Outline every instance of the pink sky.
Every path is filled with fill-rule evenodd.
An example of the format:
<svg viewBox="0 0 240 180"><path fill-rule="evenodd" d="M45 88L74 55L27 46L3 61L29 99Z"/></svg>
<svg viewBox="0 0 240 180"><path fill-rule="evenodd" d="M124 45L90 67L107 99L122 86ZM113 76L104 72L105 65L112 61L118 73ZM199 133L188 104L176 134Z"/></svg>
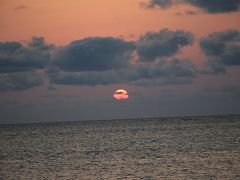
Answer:
<svg viewBox="0 0 240 180"><path fill-rule="evenodd" d="M43 0L39 1L21 0L2 0L0 8L0 41L29 41L32 36L43 36L48 42L56 44L66 44L73 40L91 36L105 36L122 37L125 39L134 39L148 31L158 31L164 28L168 28L172 30L181 29L193 32L198 38L207 35L209 32L220 31L228 29L240 29L239 12L218 14L208 14L200 13L196 15L189 16L185 15L176 15L176 13L183 13L187 10L199 11L186 5L179 5L165 10L155 9L151 10L142 8L139 0L87 0L89 1L81 0L77 1L73 0Z"/></svg>

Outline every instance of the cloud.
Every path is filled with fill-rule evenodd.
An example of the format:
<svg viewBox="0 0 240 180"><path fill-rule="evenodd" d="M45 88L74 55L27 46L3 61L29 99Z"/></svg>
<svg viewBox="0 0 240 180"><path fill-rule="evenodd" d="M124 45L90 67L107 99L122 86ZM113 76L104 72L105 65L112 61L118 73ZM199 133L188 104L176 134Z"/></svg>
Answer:
<svg viewBox="0 0 240 180"><path fill-rule="evenodd" d="M15 10L22 10L27 9L27 6L26 6L22 4L17 6L16 5Z"/></svg>
<svg viewBox="0 0 240 180"><path fill-rule="evenodd" d="M214 59L208 59L208 60L204 62L204 68L202 70L198 71L203 74L210 74L215 75L222 74L226 74L227 72L226 67L221 64L220 64Z"/></svg>
<svg viewBox="0 0 240 180"><path fill-rule="evenodd" d="M75 41L65 46L59 47L47 44L43 37L33 37L29 43L25 45L18 42L0 42L0 65L1 87L0 91L15 90L22 90L41 85L42 81L40 71L45 73L45 77L50 80L50 86L55 84L70 85L82 85L86 86L105 85L124 83L128 84L145 86L164 85L180 85L193 83L196 78L201 74L214 74L214 75L227 73L227 67L240 65L240 31L236 30L230 30L211 33L206 37L200 39L199 44L207 59L203 68L197 67L191 60L185 59L178 59L175 55L180 51L182 47L189 45L193 42L193 37L192 33L181 30L172 31L167 29L163 29L158 32L148 32L134 42L130 42L120 39L108 37L97 37L87 38Z"/></svg>
<svg viewBox="0 0 240 180"><path fill-rule="evenodd" d="M192 5L202 9L207 12L212 13L226 13L239 11L240 4L240 0L184 0L188 3Z"/></svg>
<svg viewBox="0 0 240 180"><path fill-rule="evenodd" d="M22 47L22 45L18 42L12 41L14 42L0 42L0 52L1 54L5 52L6 53L12 53L18 49Z"/></svg>
<svg viewBox="0 0 240 180"><path fill-rule="evenodd" d="M121 83L126 83L138 85L147 84L146 81L150 80L148 84L159 82L158 85L181 84L192 83L198 74L198 70L190 60L180 59L174 59L172 56L176 54L181 47L192 43L194 37L191 33L179 30L175 32L165 29L155 33L151 32L147 33L134 42L130 42L115 38L107 37L97 37L87 38L75 41L65 46L59 47L47 44L43 37L33 37L31 41L25 45L18 42L0 42L0 66L1 86L0 91L15 90L22 90L41 85L43 81L39 70L43 71L45 75L50 81L50 86L55 84L70 85L83 85L87 86L106 85Z"/></svg>
<svg viewBox="0 0 240 180"><path fill-rule="evenodd" d="M31 71L33 72L17 72L6 74L0 74L0 91L19 91L28 89L36 86L40 86L41 85L43 81L41 75L36 73L37 72Z"/></svg>
<svg viewBox="0 0 240 180"><path fill-rule="evenodd" d="M46 43L43 37L33 37L31 41L25 45L18 42L0 42L0 91L15 91L24 90L33 87L42 85L43 77L38 73L39 69L45 69L45 77L49 78L51 84L78 85L85 85L89 86L100 85L106 85L120 83L128 83L137 84L137 81L160 78L163 82L167 79L173 83L178 83L179 78L193 79L197 76L197 71L194 65L188 60L171 59L167 60L160 57L169 57L177 52L181 46L190 43L192 38L190 33L179 31L174 32L166 29L156 33L148 33L140 38L137 42L128 42L121 39L95 37L74 41L68 45L61 47L55 47ZM146 58L148 54L142 54L145 47L145 53L153 48L158 49L160 46L160 52L154 54L154 56L149 56L155 59L148 62L149 63L139 61L132 64L133 54L137 54L135 58L142 57ZM169 47L171 52L165 52L161 50L164 44ZM151 39L151 35L159 37L155 44Z"/></svg>
<svg viewBox="0 0 240 180"><path fill-rule="evenodd" d="M193 83L193 79L187 78L167 78L163 79L143 79L133 82L134 85L148 87L163 86L180 85L184 85L191 84Z"/></svg>
<svg viewBox="0 0 240 180"><path fill-rule="evenodd" d="M201 39L199 44L202 50L208 58L207 65L217 72L225 72L224 67L229 66L236 66L240 65L240 31L234 30L226 30L228 31L219 32L215 32L210 34L206 37Z"/></svg>
<svg viewBox="0 0 240 180"><path fill-rule="evenodd" d="M185 13L185 14L190 16L198 14L200 12L190 10L186 10Z"/></svg>
<svg viewBox="0 0 240 180"><path fill-rule="evenodd" d="M156 8L154 7L168 8L172 6L175 2L174 0L150 0L146 5L145 3L145 7L148 8Z"/></svg>
<svg viewBox="0 0 240 180"><path fill-rule="evenodd" d="M109 37L105 38L96 37L92 38L88 38L80 40L74 41L68 45L61 48L55 55L53 61L53 65L54 65L65 71L102 71L114 69L120 69L125 67L128 65L131 54L134 48L134 43L130 42L127 42L123 40Z"/></svg>
<svg viewBox="0 0 240 180"><path fill-rule="evenodd" d="M240 40L240 32L236 30L226 30L228 31L210 33L208 36L209 37L202 38L200 42L200 45L202 49L206 55L215 56L223 55L224 53L224 52L229 44L238 43Z"/></svg>
<svg viewBox="0 0 240 180"><path fill-rule="evenodd" d="M48 74L49 78L51 83L57 84L70 85L92 85L90 86L97 85L107 85L116 83L123 82L123 79L118 79L118 77L120 73L115 71L109 70L111 71L90 71L78 72L74 72L56 71L58 72Z"/></svg>
<svg viewBox="0 0 240 180"><path fill-rule="evenodd" d="M140 84L136 83L142 80L155 79L159 78L163 81L174 83L179 84L178 79L191 79L191 80L197 77L197 69L191 61L187 60L183 60L175 59L169 60L159 59L154 65L143 63L145 64L132 65L127 68L123 69L116 70L98 71L89 71L75 72L53 71L54 70L47 72L50 79L51 83L59 84L72 85L92 85L90 86L99 85L106 85L120 83L127 83Z"/></svg>
<svg viewBox="0 0 240 180"><path fill-rule="evenodd" d="M54 45L48 44L46 43L44 37L38 37L34 36L33 38L32 36L32 41L30 41L28 45L30 46L28 47L37 48L43 50L48 50L54 47L52 46Z"/></svg>
<svg viewBox="0 0 240 180"><path fill-rule="evenodd" d="M49 63L51 54L51 51L53 47L52 45L46 44L43 37L33 37L31 42L27 45L25 46L21 44L18 42L0 42L0 72L5 72L3 73L9 72L26 71L34 69L40 69L45 68L48 63Z"/></svg>
<svg viewBox="0 0 240 180"><path fill-rule="evenodd" d="M182 12L180 11L175 13L176 16L184 16L184 15L188 16L192 16L196 15L200 13L200 11L186 10Z"/></svg>
<svg viewBox="0 0 240 180"><path fill-rule="evenodd" d="M181 4L185 3L201 9L206 12L211 13L227 13L239 11L240 4L240 0L149 0L145 7L150 8L154 8L158 7L163 8L168 8L176 4Z"/></svg>
<svg viewBox="0 0 240 180"><path fill-rule="evenodd" d="M226 86L221 86L223 87L213 89L213 90L218 91L232 93L240 93L240 86L238 85L224 85Z"/></svg>
<svg viewBox="0 0 240 180"><path fill-rule="evenodd" d="M141 61L153 61L158 57L169 57L174 55L183 47L192 44L193 40L193 36L192 33L181 30L173 31L171 31L167 29L163 29L158 32L148 32L144 35L140 37L138 41L136 43L138 53Z"/></svg>

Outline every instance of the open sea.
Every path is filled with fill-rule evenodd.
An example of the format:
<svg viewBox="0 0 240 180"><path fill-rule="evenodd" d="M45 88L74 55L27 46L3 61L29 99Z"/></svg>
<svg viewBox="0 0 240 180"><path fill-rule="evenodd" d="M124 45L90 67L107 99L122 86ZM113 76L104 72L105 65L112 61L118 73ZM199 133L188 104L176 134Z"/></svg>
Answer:
<svg viewBox="0 0 240 180"><path fill-rule="evenodd" d="M187 117L123 120L95 121L56 123L23 124L19 125L0 125L0 179L6 180L11 179L21 179L25 180L32 179L121 179L142 179L146 180L159 179L231 179L236 180L240 179L240 116L221 116Z"/></svg>

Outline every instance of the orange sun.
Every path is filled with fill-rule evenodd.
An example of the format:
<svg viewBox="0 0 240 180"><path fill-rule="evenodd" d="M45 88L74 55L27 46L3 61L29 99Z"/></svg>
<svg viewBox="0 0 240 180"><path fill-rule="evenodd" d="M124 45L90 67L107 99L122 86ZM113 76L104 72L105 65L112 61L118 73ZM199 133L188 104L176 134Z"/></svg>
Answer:
<svg viewBox="0 0 240 180"><path fill-rule="evenodd" d="M128 99L129 95L128 97L128 92L127 91L123 89L118 89L120 90L116 90L113 95L113 97L117 100L124 100Z"/></svg>

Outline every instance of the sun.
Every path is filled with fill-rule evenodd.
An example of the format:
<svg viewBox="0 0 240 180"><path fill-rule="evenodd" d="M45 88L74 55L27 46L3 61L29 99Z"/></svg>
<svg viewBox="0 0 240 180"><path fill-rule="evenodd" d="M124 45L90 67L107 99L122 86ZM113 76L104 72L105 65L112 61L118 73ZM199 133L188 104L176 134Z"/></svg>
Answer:
<svg viewBox="0 0 240 180"><path fill-rule="evenodd" d="M128 93L126 90L122 89L119 89L115 91L113 95L113 97L117 100L127 100L129 98Z"/></svg>

